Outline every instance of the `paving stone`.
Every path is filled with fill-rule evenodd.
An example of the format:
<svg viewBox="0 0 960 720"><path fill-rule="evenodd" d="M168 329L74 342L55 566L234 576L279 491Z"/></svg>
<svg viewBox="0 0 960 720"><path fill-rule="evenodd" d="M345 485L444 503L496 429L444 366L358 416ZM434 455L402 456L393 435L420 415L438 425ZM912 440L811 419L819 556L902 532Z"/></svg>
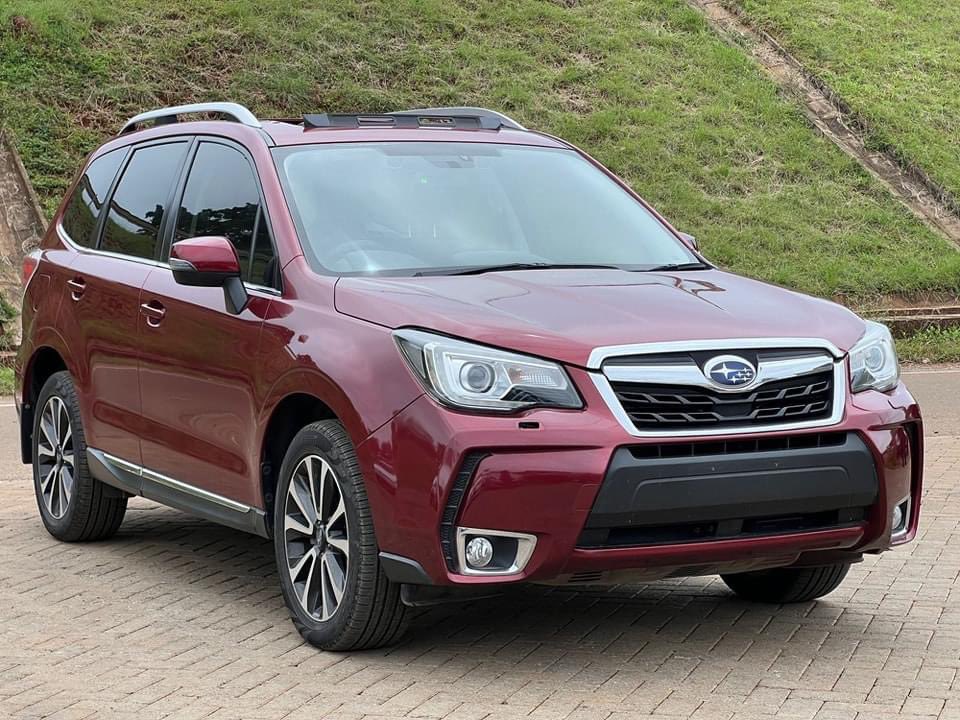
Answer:
<svg viewBox="0 0 960 720"><path fill-rule="evenodd" d="M960 718L960 438L928 438L927 484L920 538L912 544L854 566L842 588L822 602L783 608L748 604L734 598L716 578L696 578L609 589L525 588L498 599L422 611L408 637L397 648L354 654L323 653L301 642L281 602L270 543L137 499L116 539L87 545L63 545L48 538L37 516L28 469L17 462L14 441L0 445L0 718L62 718L260 720L301 717L342 720L420 718L427 720L633 720L639 717L718 720L766 719L849 720Z"/></svg>

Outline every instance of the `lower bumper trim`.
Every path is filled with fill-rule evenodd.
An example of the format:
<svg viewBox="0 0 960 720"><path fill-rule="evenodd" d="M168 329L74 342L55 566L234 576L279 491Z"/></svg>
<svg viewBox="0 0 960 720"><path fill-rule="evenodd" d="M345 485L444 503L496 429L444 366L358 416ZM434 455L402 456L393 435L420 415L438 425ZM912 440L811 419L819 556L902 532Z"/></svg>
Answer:
<svg viewBox="0 0 960 720"><path fill-rule="evenodd" d="M665 451L651 456L646 446L617 449L584 527L578 547L640 546L738 537L746 538L842 527L862 522L879 495L878 477L873 457L863 440L855 433L831 435L829 444L743 452L726 444L702 443L691 449L688 444L680 447L687 454L680 456Z"/></svg>
<svg viewBox="0 0 960 720"><path fill-rule="evenodd" d="M782 566L793 564L805 553L812 552L855 549L863 542L865 525L857 525L851 527L757 538L724 539L673 545L603 549L575 549L562 570L564 574L603 570L634 569L640 567L672 566L681 571L685 568L691 572L678 572L675 574L702 574L695 569L705 565L739 562L752 558L776 560L771 564Z"/></svg>

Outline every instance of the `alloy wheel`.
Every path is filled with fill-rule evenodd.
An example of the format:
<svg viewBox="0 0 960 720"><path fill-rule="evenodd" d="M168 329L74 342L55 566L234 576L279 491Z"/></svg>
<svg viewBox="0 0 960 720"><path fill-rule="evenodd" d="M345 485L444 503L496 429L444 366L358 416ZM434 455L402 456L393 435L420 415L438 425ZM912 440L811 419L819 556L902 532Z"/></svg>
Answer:
<svg viewBox="0 0 960 720"><path fill-rule="evenodd" d="M339 609L346 586L350 561L349 530L342 489L334 471L326 460L316 455L309 455L301 460L293 472L285 499L283 528L288 572L300 606L312 618L322 621L329 620Z"/></svg>
<svg viewBox="0 0 960 720"><path fill-rule="evenodd" d="M74 491L74 480L76 473L76 463L72 427L67 406L60 397L54 395L49 398L42 411L39 426L39 435L37 441L37 464L40 494L45 507L52 517L59 519L63 517L67 510Z"/></svg>

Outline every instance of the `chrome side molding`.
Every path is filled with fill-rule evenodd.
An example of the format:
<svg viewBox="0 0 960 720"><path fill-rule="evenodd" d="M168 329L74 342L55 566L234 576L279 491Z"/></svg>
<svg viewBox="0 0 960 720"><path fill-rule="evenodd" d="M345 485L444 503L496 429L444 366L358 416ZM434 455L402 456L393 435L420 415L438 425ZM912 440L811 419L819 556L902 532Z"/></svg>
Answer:
<svg viewBox="0 0 960 720"><path fill-rule="evenodd" d="M98 480L132 495L139 495L155 501L213 521L228 526L265 537L270 537L265 511L170 477L98 449L87 447L88 468Z"/></svg>

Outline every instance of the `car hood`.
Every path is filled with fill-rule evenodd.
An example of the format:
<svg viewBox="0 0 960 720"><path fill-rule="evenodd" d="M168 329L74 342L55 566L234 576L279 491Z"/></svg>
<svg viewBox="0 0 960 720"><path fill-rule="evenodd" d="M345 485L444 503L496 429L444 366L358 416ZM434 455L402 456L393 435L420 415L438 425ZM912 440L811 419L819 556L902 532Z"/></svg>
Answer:
<svg viewBox="0 0 960 720"><path fill-rule="evenodd" d="M338 279L335 294L336 309L341 313L392 328L417 327L585 367L592 349L603 346L672 341L744 338L824 338L845 352L864 334L864 322L843 306L717 270L667 273L564 269L500 272L466 276L432 276L415 278L349 277Z"/></svg>

